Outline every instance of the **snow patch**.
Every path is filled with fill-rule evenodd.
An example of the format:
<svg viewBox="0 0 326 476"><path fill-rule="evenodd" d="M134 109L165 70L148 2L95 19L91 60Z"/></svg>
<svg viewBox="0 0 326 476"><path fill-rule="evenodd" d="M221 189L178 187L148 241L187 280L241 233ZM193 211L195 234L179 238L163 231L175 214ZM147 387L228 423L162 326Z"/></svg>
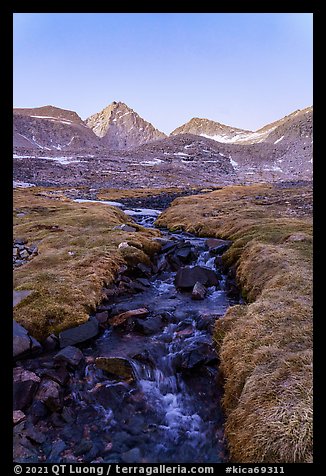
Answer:
<svg viewBox="0 0 326 476"><path fill-rule="evenodd" d="M75 137L74 135L66 145L68 146L72 143L73 139L77 138Z"/></svg>
<svg viewBox="0 0 326 476"><path fill-rule="evenodd" d="M74 157L30 157L33 158L43 160L48 160L60 163L61 164L66 165L72 163L77 163L81 162L81 160L73 158Z"/></svg>
<svg viewBox="0 0 326 476"><path fill-rule="evenodd" d="M120 110L117 114L118 116L118 113L120 117L118 118L120 119L125 116L131 114L131 112L127 112L121 115L119 114L121 114Z"/></svg>
<svg viewBox="0 0 326 476"><path fill-rule="evenodd" d="M180 156L189 156L189 154L181 152L176 152L178 153L173 153L173 155Z"/></svg>
<svg viewBox="0 0 326 476"><path fill-rule="evenodd" d="M231 158L230 161L231 165L235 168L237 168L238 164L238 163Z"/></svg>
<svg viewBox="0 0 326 476"><path fill-rule="evenodd" d="M34 187L37 185L30 183L24 182L17 180L18 181L13 181L13 187L16 188L23 188Z"/></svg>
<svg viewBox="0 0 326 476"><path fill-rule="evenodd" d="M284 137L284 135L282 136L273 143L276 144L280 142Z"/></svg>
<svg viewBox="0 0 326 476"><path fill-rule="evenodd" d="M149 161L144 161L140 162L141 165L146 166L153 166L158 165L164 161L160 159L154 159Z"/></svg>
<svg viewBox="0 0 326 476"><path fill-rule="evenodd" d="M13 158L16 159L30 158L34 158L34 156L26 155L21 155L13 154Z"/></svg>
<svg viewBox="0 0 326 476"><path fill-rule="evenodd" d="M210 135L201 133L200 136L201 136L223 143L230 143L253 142L260 142L264 140L276 127L276 126L266 130L262 132L241 132L237 134L233 135L227 134L229 133L222 134Z"/></svg>
<svg viewBox="0 0 326 476"><path fill-rule="evenodd" d="M283 172L283 171L280 167L276 166L272 166L271 168L266 167L265 166L263 170L266 171L272 171Z"/></svg>
<svg viewBox="0 0 326 476"><path fill-rule="evenodd" d="M75 199L72 201L79 203L99 203L108 205L113 206L119 207L123 207L123 204L119 202L111 201L92 200L83 199Z"/></svg>

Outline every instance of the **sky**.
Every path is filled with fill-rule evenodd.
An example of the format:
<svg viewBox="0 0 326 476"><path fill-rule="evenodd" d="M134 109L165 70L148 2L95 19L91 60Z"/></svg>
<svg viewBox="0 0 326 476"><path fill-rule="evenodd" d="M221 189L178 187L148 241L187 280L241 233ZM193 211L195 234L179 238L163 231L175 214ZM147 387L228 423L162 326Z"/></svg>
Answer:
<svg viewBox="0 0 326 476"><path fill-rule="evenodd" d="M255 130L292 112L312 105L313 88L312 83L313 13L78 13L14 13L13 107L35 107L50 105L75 111L84 119L101 110L113 101L122 101L157 128L167 134L193 117L201 117L244 129Z"/></svg>

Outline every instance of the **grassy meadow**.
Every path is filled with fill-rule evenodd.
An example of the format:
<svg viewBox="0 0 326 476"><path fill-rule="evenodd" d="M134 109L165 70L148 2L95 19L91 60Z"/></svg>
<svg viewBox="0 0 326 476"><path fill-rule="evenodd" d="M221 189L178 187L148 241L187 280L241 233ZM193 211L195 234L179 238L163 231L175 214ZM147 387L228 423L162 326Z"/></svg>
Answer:
<svg viewBox="0 0 326 476"><path fill-rule="evenodd" d="M236 267L237 280L241 287L247 304L230 307L225 317L216 321L214 337L219 352L225 387L223 406L226 416L226 433L232 462L312 462L312 192L311 187L277 187L262 184L249 186L230 186L208 194L177 199L157 220L157 224L173 230L181 229L204 236L211 236L234 240L233 244L223 256L225 265Z"/></svg>
<svg viewBox="0 0 326 476"><path fill-rule="evenodd" d="M14 191L14 238L26 238L29 244L37 244L39 254L25 265L14 270L14 290L33 290L31 294L14 308L14 318L29 330L34 337L42 340L52 333L57 333L67 328L83 323L101 300L103 286L112 282L120 266L125 263L132 264L138 261L148 262L149 258L160 246L151 239L159 235L159 231L146 229L133 223L130 218L117 208L95 203L74 203L58 192L53 195L51 191L34 188ZM137 232L126 232L115 228L124 223L132 223ZM119 249L118 245L125 241L132 246Z"/></svg>

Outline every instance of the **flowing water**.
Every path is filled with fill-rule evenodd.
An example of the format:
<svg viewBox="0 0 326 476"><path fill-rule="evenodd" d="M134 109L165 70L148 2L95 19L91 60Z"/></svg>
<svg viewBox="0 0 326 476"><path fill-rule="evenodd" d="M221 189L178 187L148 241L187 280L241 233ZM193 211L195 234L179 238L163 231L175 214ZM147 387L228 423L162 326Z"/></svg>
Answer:
<svg viewBox="0 0 326 476"><path fill-rule="evenodd" d="M191 292L178 292L173 284L176 272L164 270L152 276L148 288L136 294L117 298L109 307L112 314L142 307L149 309L149 317L145 320L151 323L148 336L134 329L128 331L109 328L84 354L91 356L117 356L130 360L137 380L132 385L103 378L103 372L92 363L86 367L87 382L81 383L82 391L75 397L80 405L85 405L85 385L89 394L96 387L94 402L87 402L100 412L111 437L113 453L105 461L119 461L122 453L135 456L146 462L225 462L226 452L223 437L223 417L220 406L221 388L218 378L217 356L214 351L211 332L214 320L225 313L229 305L225 286L226 276L220 275L219 287L210 287L204 300L196 301L191 298ZM174 234L165 231L164 236L172 241L189 243L196 251L196 256L191 265L199 265L215 270L215 258L207 249L206 240L186 233ZM159 212L155 210L134 209L125 211L144 226L152 226ZM108 396L107 405L102 401L98 404L98 396L103 388L103 399Z"/></svg>
<svg viewBox="0 0 326 476"><path fill-rule="evenodd" d="M91 442L88 447L80 449L80 460L97 462L192 463L215 463L227 461L227 453L223 435L223 416L220 404L222 389L219 378L218 361L212 339L212 328L215 320L222 317L230 304L227 291L227 276L215 267L215 256L208 250L205 238L199 238L186 233L170 233L163 230L163 237L178 245L191 247L193 251L191 266L197 265L214 270L219 277L219 285L210 287L204 300L193 300L190 292L179 292L173 283L177 271L166 265L166 253L160 253L157 263L158 271L143 281L144 289L136 293L115 296L101 305L101 309L112 315L138 308L147 308L149 313L146 319L136 319L137 325L109 327L96 339L81 347L87 364L71 373L68 394L65 398L65 424L50 431L52 440L58 438L66 444L66 457L59 461L71 461L71 452L75 458L77 441ZM96 367L94 360L100 356L127 359L135 379L124 380L113 376ZM152 227L159 211L142 209L123 210L144 226Z"/></svg>

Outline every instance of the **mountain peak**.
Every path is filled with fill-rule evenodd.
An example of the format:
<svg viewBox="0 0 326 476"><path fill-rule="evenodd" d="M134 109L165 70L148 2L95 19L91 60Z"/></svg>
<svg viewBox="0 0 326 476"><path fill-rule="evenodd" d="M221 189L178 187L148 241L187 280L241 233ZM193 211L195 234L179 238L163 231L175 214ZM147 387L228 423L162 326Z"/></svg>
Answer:
<svg viewBox="0 0 326 476"><path fill-rule="evenodd" d="M93 131L98 137L102 138L106 145L113 149L129 149L147 142L166 137L166 135L154 128L154 126L140 117L134 110L122 102L113 101L113 102L97 113L86 119L85 122Z"/></svg>
<svg viewBox="0 0 326 476"><path fill-rule="evenodd" d="M173 131L172 131L171 135L185 134L185 133L198 135L213 139L222 142L230 142L234 141L237 137L244 136L253 133L250 131L233 127L214 121L210 120L206 118L202 118L194 117L184 124Z"/></svg>

